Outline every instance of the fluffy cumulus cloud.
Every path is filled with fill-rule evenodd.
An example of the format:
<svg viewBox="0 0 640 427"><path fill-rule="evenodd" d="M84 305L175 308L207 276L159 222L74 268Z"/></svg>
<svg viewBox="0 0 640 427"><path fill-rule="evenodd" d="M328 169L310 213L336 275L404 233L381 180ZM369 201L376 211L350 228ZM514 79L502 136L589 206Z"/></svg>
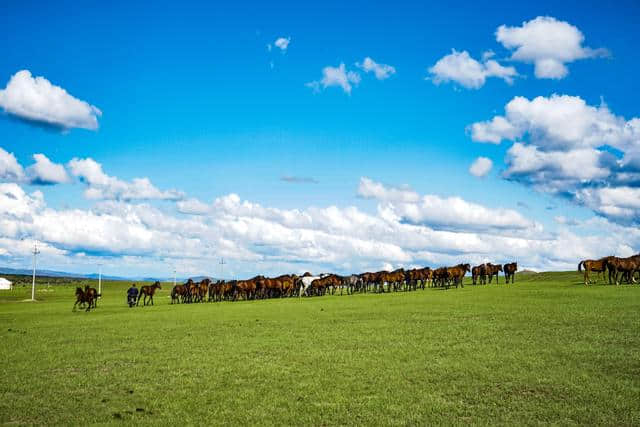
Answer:
<svg viewBox="0 0 640 427"><path fill-rule="evenodd" d="M436 195L421 195L406 187L397 188L374 181L364 176L360 181L358 193L361 197L376 199L381 203L379 207L386 215L390 215L400 221L415 224L422 224L459 230L522 229L534 229L540 226L525 218L515 210L507 209L489 209L481 205L466 201L458 197L448 197L444 198Z"/></svg>
<svg viewBox="0 0 640 427"><path fill-rule="evenodd" d="M360 83L361 79L360 75L356 72L347 70L344 63L342 63L337 67L328 66L323 68L322 73L322 77L320 80L307 83L307 86L312 88L315 92L319 92L321 89L325 89L332 86L340 87L345 93L350 94L354 85L358 85Z"/></svg>
<svg viewBox="0 0 640 427"><path fill-rule="evenodd" d="M581 97L562 95L553 95L549 97L538 97L531 100L523 97L515 97L505 107L505 114L486 121L472 124L469 128L472 140L479 142L499 143L503 141L511 141L512 145L507 151L504 177L533 186L536 190L566 196L591 208L596 212L613 220L637 223L640 219L640 211L634 204L623 199L635 196L635 188L640 187L640 118L627 119L612 113L604 103L596 106L588 105Z"/></svg>
<svg viewBox="0 0 640 427"><path fill-rule="evenodd" d="M469 169L469 172L473 175L477 177L483 177L487 175L493 167L493 163L491 159L484 157L478 157L472 164Z"/></svg>
<svg viewBox="0 0 640 427"><path fill-rule="evenodd" d="M114 200L100 201L88 209L56 209L48 207L41 192L28 193L16 183L0 184L0 256L6 265L21 266L28 261L31 238L42 242L41 265L59 268L66 265L92 272L98 257L108 260L117 274L170 275L174 265L184 274L217 274L217 262L221 256L227 260L226 277L246 277L257 273L270 274L333 271L343 273L422 265L436 266L450 263L518 260L521 266L540 269L574 268L576 259L599 256L604 253L628 254L640 241L640 233L635 229L612 224L602 219L595 228L592 224L573 223L572 228L588 230L575 234L560 222L558 231L550 232L513 210L488 207L456 197L421 195L407 187L394 187L363 177L357 191L376 204L377 208L371 214L355 207L305 207L298 209L279 209L244 200L236 194L222 195L209 203L188 199L178 203L178 209L189 214L164 210L149 204ZM618 194L601 194L616 205ZM602 236L588 234L594 230L607 230Z"/></svg>
<svg viewBox="0 0 640 427"><path fill-rule="evenodd" d="M0 181L9 181L14 182L23 180L25 175L22 167L17 160L13 154L6 151L0 147Z"/></svg>
<svg viewBox="0 0 640 427"><path fill-rule="evenodd" d="M366 57L362 63L357 63L356 66L357 66L367 73L373 72L377 80L383 80L388 78L396 72L395 68L392 66L387 64L383 64L375 62L372 58Z"/></svg>
<svg viewBox="0 0 640 427"><path fill-rule="evenodd" d="M51 185L65 183L69 182L69 177L63 165L54 163L43 154L34 154L33 156L35 163L30 166L25 170L19 163L13 154L6 151L0 147L0 181L19 183L27 183L33 185Z"/></svg>
<svg viewBox="0 0 640 427"><path fill-rule="evenodd" d="M43 154L34 154L33 156L35 163L27 168L26 172L31 184L50 185L66 183L70 181L70 179L63 165L59 164L53 162Z"/></svg>
<svg viewBox="0 0 640 427"><path fill-rule="evenodd" d="M480 62L470 56L467 51L458 52L454 49L451 54L447 55L440 59L428 70L431 75L429 78L436 84L454 82L466 88L477 89L484 86L487 78L494 77L500 78L509 84L512 84L514 79L518 74L515 68L511 66L503 66L496 61L489 58L493 55L485 53L483 56L483 62Z"/></svg>
<svg viewBox="0 0 640 427"><path fill-rule="evenodd" d="M584 36L578 28L567 22L558 20L552 17L546 17L540 16L517 27L501 26L496 30L496 39L506 48L513 51L510 59L535 64L535 76L539 78L560 79L566 77L569 71L566 64L582 59L609 55L607 49L595 49L583 46Z"/></svg>
<svg viewBox="0 0 640 427"><path fill-rule="evenodd" d="M124 200L180 200L185 196L181 192L174 190L168 190L164 191L159 189L152 184L148 178L135 178L129 182L105 174L101 164L90 158L82 159L74 158L69 162L68 167L72 174L86 184L85 196L89 199Z"/></svg>
<svg viewBox="0 0 640 427"><path fill-rule="evenodd" d="M0 105L6 113L28 121L66 129L79 128L94 130L98 129L98 119L102 114L98 108L69 94L66 90L53 84L43 77L35 77L27 70L21 70L11 77L5 89L0 90Z"/></svg>

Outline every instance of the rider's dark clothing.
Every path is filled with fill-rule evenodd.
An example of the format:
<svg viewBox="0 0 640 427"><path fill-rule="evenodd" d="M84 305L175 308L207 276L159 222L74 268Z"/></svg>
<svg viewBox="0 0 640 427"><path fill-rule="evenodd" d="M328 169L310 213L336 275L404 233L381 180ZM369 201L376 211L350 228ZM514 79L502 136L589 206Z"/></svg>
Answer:
<svg viewBox="0 0 640 427"><path fill-rule="evenodd" d="M137 287L132 287L128 289L127 294L130 297L137 297L139 292Z"/></svg>

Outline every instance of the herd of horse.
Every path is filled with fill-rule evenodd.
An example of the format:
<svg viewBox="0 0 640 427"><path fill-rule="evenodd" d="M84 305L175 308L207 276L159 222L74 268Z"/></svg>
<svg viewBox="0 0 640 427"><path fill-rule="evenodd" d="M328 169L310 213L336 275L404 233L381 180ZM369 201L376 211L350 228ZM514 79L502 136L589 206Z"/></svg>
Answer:
<svg viewBox="0 0 640 427"><path fill-rule="evenodd" d="M315 276L307 272L301 276L290 274L269 278L261 275L245 280L222 280L216 281L206 278L198 282L189 279L186 283L175 285L171 291L171 303L192 303L263 299L272 298L333 295L339 290L341 295L367 292L382 293L423 290L428 287L448 289L452 287L464 287L463 281L466 274L471 273L472 285L484 285L492 283L493 277L499 284L499 273L503 272L506 284L514 283L518 267L516 262L503 264L486 263L471 267L469 263L456 265L451 267L402 269L391 271L368 272L343 276L335 274L323 274ZM589 259L581 261L578 265L578 272L584 271L584 285L591 283L589 274L594 272L598 275L608 273L609 284L614 283L618 285L621 280L630 283L636 283L635 275L640 273L640 253L626 258L609 256L594 260ZM97 307L98 291L86 285L85 288L77 287L75 292L76 300L73 310L78 306L88 311ZM143 306L152 305L154 293L162 287L157 280L154 284L142 286L137 298L136 305L143 301Z"/></svg>
<svg viewBox="0 0 640 427"><path fill-rule="evenodd" d="M625 281L630 284L636 283L635 274L640 272L640 253L632 256L624 258L613 256L608 256L595 260L588 259L580 261L577 268L580 273L584 267L584 284L587 285L590 283L589 273L596 273L596 282L599 275L601 274L604 276L608 271L608 280L609 284L614 283L619 286L621 280Z"/></svg>
<svg viewBox="0 0 640 427"><path fill-rule="evenodd" d="M335 295L339 289L341 295L367 292L384 293L403 291L413 291L430 287L449 289L451 287L464 287L463 281L466 274L471 271L473 285L484 285L495 276L497 284L499 271L505 272L505 283L514 283L517 262L503 265L487 263L471 268L470 264L459 264L455 266L432 269L428 267L418 269L370 272L343 276L335 274L323 274L315 276L307 272L301 276L290 274L269 278L260 275L246 280L213 281L207 278L197 282L190 279L185 283L175 285L171 291L171 303L191 303L263 299L269 298L322 296L328 294Z"/></svg>

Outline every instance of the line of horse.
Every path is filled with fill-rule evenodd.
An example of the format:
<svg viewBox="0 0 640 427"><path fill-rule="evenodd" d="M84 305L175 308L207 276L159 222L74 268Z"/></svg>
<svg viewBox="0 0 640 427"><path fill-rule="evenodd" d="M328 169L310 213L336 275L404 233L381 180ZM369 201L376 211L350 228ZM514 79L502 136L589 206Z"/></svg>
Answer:
<svg viewBox="0 0 640 427"><path fill-rule="evenodd" d="M213 281L207 278L197 283L190 278L186 283L175 285L171 291L171 304L229 301L292 297L334 295L339 291L340 295L371 292L378 293L385 293L403 291L413 291L429 287L449 289L451 287L464 287L464 276L471 271L473 285L491 282L494 275L498 284L498 272L505 272L505 283L514 283L517 262L503 265L487 263L471 268L470 264L459 264L455 266L432 269L428 267L418 269L370 272L343 276L335 274L323 274L315 276L307 272L301 276L290 274L269 278L260 275L245 280Z"/></svg>
<svg viewBox="0 0 640 427"><path fill-rule="evenodd" d="M640 273L640 253L632 256L624 258L613 256L608 256L595 260L589 259L580 261L577 268L580 273L584 267L584 284L587 285L591 283L589 273L596 273L596 284L600 273L604 276L608 271L608 283L619 285L621 280L625 281L630 284L636 282L635 277L636 273Z"/></svg>

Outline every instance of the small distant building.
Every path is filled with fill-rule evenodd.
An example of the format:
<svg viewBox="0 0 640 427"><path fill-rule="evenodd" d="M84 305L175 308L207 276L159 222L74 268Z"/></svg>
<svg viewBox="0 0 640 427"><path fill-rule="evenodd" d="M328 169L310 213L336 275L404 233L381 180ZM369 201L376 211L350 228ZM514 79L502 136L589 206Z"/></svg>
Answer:
<svg viewBox="0 0 640 427"><path fill-rule="evenodd" d="M12 282L7 279L4 278L0 278L0 290L11 290L12 288Z"/></svg>

